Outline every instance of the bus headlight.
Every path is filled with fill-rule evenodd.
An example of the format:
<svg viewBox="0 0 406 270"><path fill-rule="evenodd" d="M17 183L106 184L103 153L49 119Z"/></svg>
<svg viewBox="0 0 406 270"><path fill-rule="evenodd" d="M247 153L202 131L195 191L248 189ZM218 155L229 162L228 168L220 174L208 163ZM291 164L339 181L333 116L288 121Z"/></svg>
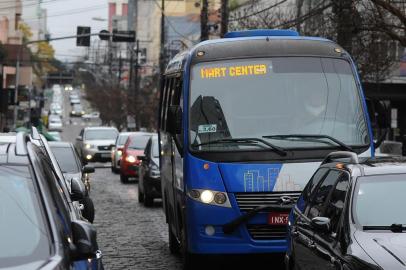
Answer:
<svg viewBox="0 0 406 270"><path fill-rule="evenodd" d="M193 190L189 190L188 195L190 198L194 200L205 204L214 205L218 206L231 208L231 206L227 193L224 192L205 189L191 189Z"/></svg>
<svg viewBox="0 0 406 270"><path fill-rule="evenodd" d="M204 203L209 204L213 201L214 197L214 193L212 191L208 190L204 190L201 194L200 196L200 200Z"/></svg>

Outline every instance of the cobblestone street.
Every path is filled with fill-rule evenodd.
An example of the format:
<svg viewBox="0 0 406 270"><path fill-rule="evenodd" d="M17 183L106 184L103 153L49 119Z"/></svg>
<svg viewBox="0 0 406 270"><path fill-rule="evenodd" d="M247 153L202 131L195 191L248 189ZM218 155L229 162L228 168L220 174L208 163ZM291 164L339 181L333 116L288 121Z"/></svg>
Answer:
<svg viewBox="0 0 406 270"><path fill-rule="evenodd" d="M167 241L167 229L160 202L156 201L154 207L150 208L146 208L137 202L137 185L133 183L123 185L120 183L119 176L111 173L109 168L98 169L93 176L91 195L95 203L96 213L95 224L98 230L98 240L104 255L104 259L105 269L181 269L180 261L177 257L170 255Z"/></svg>

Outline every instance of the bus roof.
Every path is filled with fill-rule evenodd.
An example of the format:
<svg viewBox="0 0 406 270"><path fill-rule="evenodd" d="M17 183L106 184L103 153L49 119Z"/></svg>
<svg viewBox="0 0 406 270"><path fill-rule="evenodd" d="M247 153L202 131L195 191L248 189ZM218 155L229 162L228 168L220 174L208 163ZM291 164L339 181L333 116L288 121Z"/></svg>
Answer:
<svg viewBox="0 0 406 270"><path fill-rule="evenodd" d="M201 62L214 61L239 58L272 57L285 56L307 56L324 57L347 58L349 57L345 50L337 44L330 40L322 38L291 35L267 36L263 35L257 36L246 36L242 35L236 35L231 38L225 38L205 41L198 44L189 50L180 53L173 58L169 63L166 70L166 74L175 73L182 71L188 57L191 57L191 63L194 64ZM236 33L243 33L241 32L233 32Z"/></svg>

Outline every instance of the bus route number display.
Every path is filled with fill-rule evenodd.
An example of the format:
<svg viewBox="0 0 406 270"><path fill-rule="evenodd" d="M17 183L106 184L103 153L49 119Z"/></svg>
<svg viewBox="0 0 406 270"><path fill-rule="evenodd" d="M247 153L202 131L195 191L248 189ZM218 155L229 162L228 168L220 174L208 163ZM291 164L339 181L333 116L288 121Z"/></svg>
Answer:
<svg viewBox="0 0 406 270"><path fill-rule="evenodd" d="M253 64L251 65L243 65L224 67L220 67L200 68L200 75L202 79L220 78L231 77L254 76L263 75L267 74L267 64Z"/></svg>

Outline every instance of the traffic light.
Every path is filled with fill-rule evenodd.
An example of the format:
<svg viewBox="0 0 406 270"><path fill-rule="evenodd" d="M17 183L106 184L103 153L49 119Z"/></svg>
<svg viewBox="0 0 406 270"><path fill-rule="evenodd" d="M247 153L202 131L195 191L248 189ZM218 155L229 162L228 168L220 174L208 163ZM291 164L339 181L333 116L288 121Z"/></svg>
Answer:
<svg viewBox="0 0 406 270"><path fill-rule="evenodd" d="M115 42L136 42L135 31L123 31L113 30L113 34L112 41Z"/></svg>
<svg viewBox="0 0 406 270"><path fill-rule="evenodd" d="M77 36L76 45L79 46L89 47L90 45L90 37L91 29L90 27L82 26L78 26L77 29Z"/></svg>

